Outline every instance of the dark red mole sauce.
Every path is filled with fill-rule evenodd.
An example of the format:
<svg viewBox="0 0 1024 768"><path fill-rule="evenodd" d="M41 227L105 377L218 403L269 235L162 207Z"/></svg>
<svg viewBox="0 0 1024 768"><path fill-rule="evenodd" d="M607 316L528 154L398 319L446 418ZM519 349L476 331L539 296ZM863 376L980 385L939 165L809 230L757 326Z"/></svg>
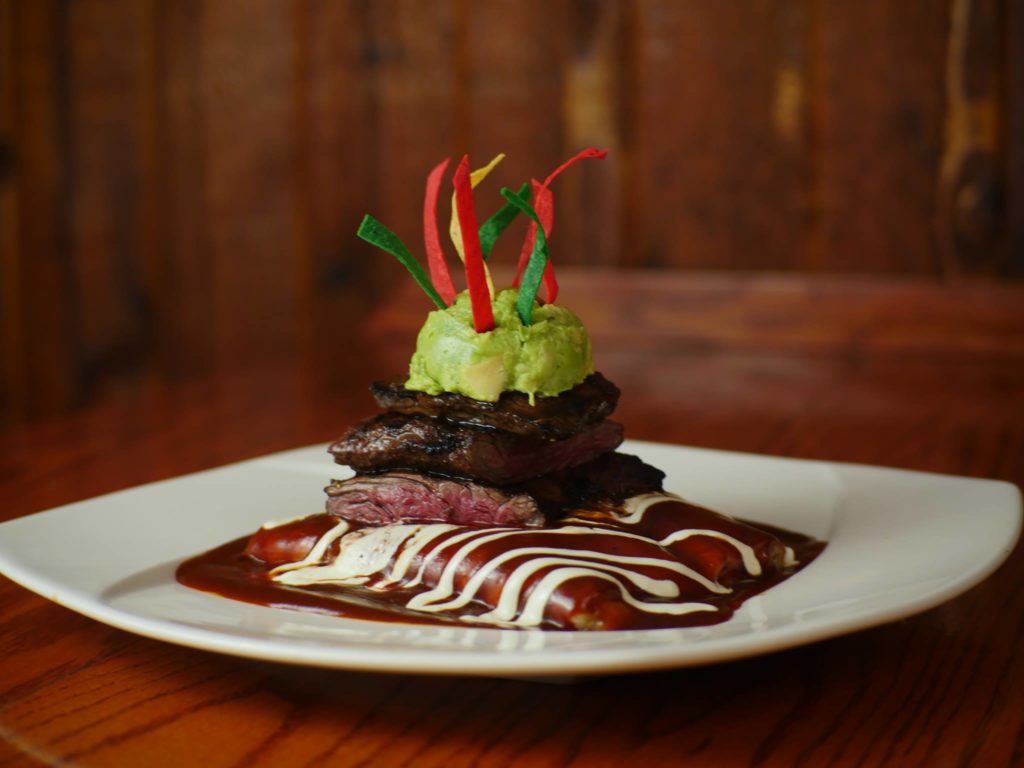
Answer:
<svg viewBox="0 0 1024 768"><path fill-rule="evenodd" d="M606 513L586 513L595 533L558 537L557 546L630 557L654 557L680 563L731 590L717 595L689 578L672 576L680 589L676 600L689 600L711 604L717 609L676 615L639 610L623 600L618 586L601 579L583 576L562 582L549 601L540 628L550 630L595 629L609 630L670 628L716 624L728 620L743 602L786 579L808 565L825 548L825 543L807 536L761 524L748 524L682 501L668 500L652 505L638 523L621 525ZM274 565L301 560L316 541L339 521L330 515L320 514L232 541L180 564L176 579L185 586L253 604L372 621L486 627L494 625L460 620L459 616L479 615L494 608L509 573L499 568L471 604L450 613L429 613L410 610L404 606L411 597L434 586L446 561L444 535L421 552L427 562L422 585L380 591L361 586L321 585L296 587L273 582L269 574ZM479 547L464 563L466 573L456 577L456 586L466 582L476 566L514 548L555 546L551 529L536 529L517 535L515 546L500 541ZM751 546L763 568L761 576L748 576L737 549L712 536L694 535L661 548L658 543L675 531L695 528L717 530ZM519 599L522 605L550 567L530 576ZM655 578L665 578L665 570L655 566L630 566L630 570ZM797 564L776 567L782 547L791 548ZM507 562L508 571L533 557L527 554ZM604 535L615 531L633 534L629 537ZM632 595L650 603L650 596L642 596L629 589ZM337 543L327 554L337 554Z"/></svg>

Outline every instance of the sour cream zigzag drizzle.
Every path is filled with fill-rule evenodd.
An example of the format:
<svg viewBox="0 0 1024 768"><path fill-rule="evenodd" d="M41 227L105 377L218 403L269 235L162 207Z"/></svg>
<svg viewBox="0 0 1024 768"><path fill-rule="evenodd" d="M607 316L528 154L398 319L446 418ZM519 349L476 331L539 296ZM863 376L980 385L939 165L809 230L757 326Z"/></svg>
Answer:
<svg viewBox="0 0 1024 768"><path fill-rule="evenodd" d="M602 530L583 526L568 526L541 532L508 529L474 538L449 557L436 587L412 598L406 607L425 611L446 610L461 607L469 603L481 585L504 563L517 557L533 554L555 554L578 559L600 560L664 568L675 571L687 578L697 582L710 591L724 592L728 590L705 578L685 565L664 559L648 558L633 558L606 554L596 550L546 547L518 547L508 550L480 567L460 592L461 597L446 603L441 608L431 607L431 603L448 600L455 592L455 577L473 552L483 546L505 539L525 538L529 540L541 536L576 536L580 535L619 536L644 539L633 534ZM506 586L511 582L524 566L519 566L508 578ZM421 575L426 565L425 561L420 570Z"/></svg>
<svg viewBox="0 0 1024 768"><path fill-rule="evenodd" d="M664 492L639 495L629 498L623 504L623 510L626 514L617 517L619 522L627 525L641 522L648 509L656 504L669 500L682 500L678 495Z"/></svg>
<svg viewBox="0 0 1024 768"><path fill-rule="evenodd" d="M303 560L279 566L270 571L273 581L294 586L304 586L320 584L362 585L387 570L399 551L412 539L416 540L423 529L441 527L449 530L457 526L408 524L359 529L346 533L348 523L343 521L322 536ZM338 553L327 562L323 562L328 546L336 540L340 541ZM429 531L425 538L429 541L431 533L439 535L445 531Z"/></svg>
<svg viewBox="0 0 1024 768"><path fill-rule="evenodd" d="M659 540L659 544L664 547L694 536L703 536L715 538L729 543L740 553L745 568L751 576L761 576L762 569L753 548L741 541L723 532L710 529L696 529L690 528L677 531ZM623 504L622 515L612 512L616 524L631 526L641 524L648 510L654 505L672 500L683 501L682 497L667 492L640 495L627 499ZM570 516L565 521L612 530L618 530L607 524L584 517ZM786 547L787 560L786 565L795 565L792 548Z"/></svg>
<svg viewBox="0 0 1024 768"><path fill-rule="evenodd" d="M516 568L505 580L497 612L502 613L502 606L515 606L525 581L535 572L552 565L581 565L581 561L595 570L602 570L622 575L640 589L660 598L673 598L679 595L678 586L670 580L654 579L637 572L618 567L614 563L667 569L699 583L711 592L725 594L731 590L708 579L681 563L657 558L617 556L593 550L579 550L549 547L520 547L505 552L479 567L474 574L454 598L451 577L433 590L418 595L408 602L408 607L426 611L449 610L460 608L471 602L480 588L494 572L511 559L527 556L544 555L550 556L534 558Z"/></svg>
<svg viewBox="0 0 1024 768"><path fill-rule="evenodd" d="M622 513L607 521L587 518L585 510L566 520L561 527L543 529L479 528L449 524L402 524L352 529L344 520L322 535L304 559L274 568L272 578L279 583L296 586L331 584L359 586L378 592L411 590L404 607L423 613L450 614L468 622L517 627L536 626L544 621L546 608L561 588L573 579L594 578L615 584L623 602L648 614L677 615L719 609L710 602L679 601L681 583L694 583L710 597L729 594L733 591L681 562L666 547L696 536L713 537L733 547L749 577L762 575L762 567L752 547L721 531L704 528L681 528L658 540L626 530L642 523L646 511L658 501L679 501L676 496L652 494L627 500ZM620 554L624 541L641 541L654 547L655 556ZM483 601L480 591L497 578L501 581L496 596ZM491 609L479 615L459 610L481 601ZM495 550L480 563L474 562L484 547ZM461 588L456 586L459 574L469 574ZM432 565L441 570L425 582ZM327 554L336 541L339 551L332 557ZM656 577L660 570L667 578Z"/></svg>
<svg viewBox="0 0 1024 768"><path fill-rule="evenodd" d="M271 571L271 574L276 580L279 574L316 566L322 561L329 547L349 531L351 525L345 520L340 520L336 525L321 536L306 556L302 560L278 566ZM274 528L287 523L270 523L263 528Z"/></svg>
<svg viewBox="0 0 1024 768"><path fill-rule="evenodd" d="M375 586L382 589L392 586L396 586L404 580L406 574L416 558L424 548L436 539L448 532L458 530L459 526L448 524L434 524L423 526L407 540L391 567L388 576ZM422 564L415 577L402 586L414 586L419 584L423 575L423 569ZM447 543L465 537L465 533L450 538Z"/></svg>
<svg viewBox="0 0 1024 768"><path fill-rule="evenodd" d="M542 622L545 610L552 596L563 583L574 578L591 577L608 581L618 587L623 600L635 608L650 613L664 613L678 615L704 611L718 611L716 607L707 603L693 602L677 603L640 601L633 597L621 582L613 577L592 568L579 567L559 568L544 576L531 592L520 615L513 620L505 620L506 612L499 612L500 608L477 617L467 617L463 620L519 626L537 626Z"/></svg>
<svg viewBox="0 0 1024 768"><path fill-rule="evenodd" d="M427 556L422 559L416 574L412 579L402 584L405 588L417 586L421 583L428 565L434 557L453 546L468 540L487 538L496 532L516 531L521 530L509 528L483 529L464 526L453 526L453 528L462 528L464 532L451 537L443 542ZM404 566L400 572L395 571L388 581L399 581L403 578L408 567L418 552L404 562Z"/></svg>
<svg viewBox="0 0 1024 768"><path fill-rule="evenodd" d="M762 572L761 566L752 547L725 533L709 529L688 529L676 532L660 540L659 544L664 547L677 542L696 536L702 536L714 538L727 542L735 548L740 553L746 572L752 576L759 576Z"/></svg>

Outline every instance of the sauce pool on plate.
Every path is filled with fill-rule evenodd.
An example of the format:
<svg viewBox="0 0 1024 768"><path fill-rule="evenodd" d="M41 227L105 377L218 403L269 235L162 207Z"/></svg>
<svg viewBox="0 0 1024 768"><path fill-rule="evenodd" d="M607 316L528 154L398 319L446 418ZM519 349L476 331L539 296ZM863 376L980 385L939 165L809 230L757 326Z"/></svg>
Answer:
<svg viewBox="0 0 1024 768"><path fill-rule="evenodd" d="M251 603L360 619L517 628L570 629L647 629L715 624L727 620L744 601L793 575L820 553L825 543L796 533L743 523L666 494L648 494L628 499L621 507L574 511L554 527L531 529L425 523L364 527L324 514L263 528L252 536L236 540L181 564L176 578L187 586Z"/></svg>

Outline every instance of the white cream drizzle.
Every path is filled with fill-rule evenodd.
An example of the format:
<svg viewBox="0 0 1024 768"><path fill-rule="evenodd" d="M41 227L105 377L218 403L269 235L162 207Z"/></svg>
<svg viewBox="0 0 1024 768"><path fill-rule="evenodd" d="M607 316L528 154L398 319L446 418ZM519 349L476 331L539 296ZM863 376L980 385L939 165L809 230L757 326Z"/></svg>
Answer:
<svg viewBox="0 0 1024 768"><path fill-rule="evenodd" d="M488 529L468 528L465 532L451 537L444 542L438 549L439 552L461 542L495 532L512 531L523 530L521 529ZM423 559L415 576L410 580L404 583L403 586L408 587L418 586L422 581L431 557ZM400 575L396 574L393 578L400 579L404 576L405 570ZM405 566L407 571L408 565Z"/></svg>
<svg viewBox="0 0 1024 768"><path fill-rule="evenodd" d="M710 591L726 595L730 590L708 579L681 563L663 559L612 555L591 550L579 550L547 547L521 547L501 554L478 568L454 598L453 579L448 579L430 591L419 594L409 601L408 607L428 611L450 610L463 607L474 599L476 594L493 572L510 560L529 555L548 555L554 557L534 558L515 569L504 584L501 601L511 600L509 587L513 586L518 594L527 578L539 569L554 564L576 565L591 559L606 562L588 562L592 567L620 573L640 588L658 597L673 598L678 596L678 586L670 580L658 580L608 564L613 563L660 568L672 571L699 583Z"/></svg>
<svg viewBox="0 0 1024 768"><path fill-rule="evenodd" d="M341 519L338 524L322 535L313 547L302 560L277 566L269 572L276 581L278 575L290 571L317 566L322 560L329 546L348 531L350 527L346 520Z"/></svg>
<svg viewBox="0 0 1024 768"><path fill-rule="evenodd" d="M563 582L581 575L604 575L608 573L618 574L649 594L666 599L678 597L679 591L678 586L670 580L657 580L626 569L603 563L587 563L579 558L565 557L538 557L532 559L512 572L504 584L497 604L494 609L484 616L502 622L510 622L514 619L525 583L537 571L552 566L565 566L552 571L558 577L552 580L548 598ZM471 600L460 594L456 599L440 605L418 607L417 609L429 611L450 610L466 604ZM553 575L548 573L539 584Z"/></svg>
<svg viewBox="0 0 1024 768"><path fill-rule="evenodd" d="M551 546L524 546L508 549L476 568L461 590L455 589L455 578L473 552L490 543L518 537L599 535L635 539L666 546L696 535L716 537L734 547L741 556L745 570L754 577L763 571L751 547L724 533L708 529L685 529L674 532L660 541L605 526L585 518L568 518L566 522L582 523L553 529L488 528L484 529L447 524L399 524L352 530L345 520L324 534L302 560L273 568L270 575L277 582L293 585L333 584L363 585L373 580L369 588L382 591L419 586L432 560L454 547L435 586L410 598L405 605L412 610L436 613L457 610L471 603L490 578L512 559L527 557L505 577L496 606L480 616L460 616L464 621L511 626L538 626L543 620L546 607L560 587L570 580L588 576L611 582L619 588L623 601L640 611L655 614L682 615L698 611L717 611L716 606L701 602L671 602L681 594L674 580L653 578L628 566L664 569L697 583L712 593L727 594L732 591L675 560L618 555L587 549ZM641 522L646 511L655 503L679 498L669 494L648 494L628 499L623 506L625 515L615 517L617 523L629 525ZM519 606L527 583L538 571L550 568L533 586L521 610ZM328 548L340 538L339 552L330 562L323 563ZM653 603L637 598L626 588L627 582L636 590L651 596ZM786 565L795 563L793 551L786 547ZM447 537L424 555L422 551L443 536ZM410 579L408 574L418 559L420 564Z"/></svg>
<svg viewBox="0 0 1024 768"><path fill-rule="evenodd" d="M752 547L727 534L711 529L685 529L673 533L659 541L660 546L666 546L696 536L715 538L726 542L732 546L739 552L746 570L750 576L760 576L762 572L761 566Z"/></svg>
<svg viewBox="0 0 1024 768"><path fill-rule="evenodd" d="M290 569L288 565L276 567L272 573L274 580L291 585L305 585L324 583L363 584L372 576L386 568L400 546L422 526L416 525L390 525L373 528L358 529L346 535L342 530L338 554L329 563L321 565L306 565ZM338 535L331 536L342 526L338 525L320 540L304 561L309 561L318 547L329 537L332 542ZM327 548L322 547L320 559L313 562L320 563Z"/></svg>
<svg viewBox="0 0 1024 768"><path fill-rule="evenodd" d="M725 533L711 529L684 529L673 533L657 542L666 547L673 543L698 535L715 538L726 542L738 550L748 573L753 576L760 576L763 570L752 547ZM668 499L683 500L680 496L666 492L646 494L629 498L623 504L624 514L613 514L616 521L622 524L634 525L642 522L645 515L649 508L659 502ZM793 549L787 546L784 551L784 566L789 567L798 564ZM597 527L602 527L600 522L577 517L570 517L565 519L571 522L588 523Z"/></svg>
<svg viewBox="0 0 1024 768"><path fill-rule="evenodd" d="M479 535L449 558L435 587L429 591L416 596L409 601L408 607L419 610L424 609L428 602L447 598L454 593L454 579L464 561L478 548L492 542L509 537L520 537L537 532L520 529L499 529L496 533L487 532L483 535ZM564 535L595 534L595 530L591 528L572 526L566 526L561 528L544 530L545 535ZM560 550L564 552L571 552L581 557L602 557L601 553L590 550ZM495 568L488 568L489 563L480 569L485 580ZM523 547L504 554L513 556L517 553L523 552ZM420 576L427 565L425 561L420 570ZM480 534L478 529L472 534Z"/></svg>
<svg viewBox="0 0 1024 768"><path fill-rule="evenodd" d="M411 564L424 547L443 534L453 530L457 530L458 526L450 524L432 524L422 526L420 530L416 531L406 542L387 577L378 584L379 589L397 585L402 582ZM418 584L423 575L422 567L413 581ZM411 581L404 586L414 586Z"/></svg>
<svg viewBox="0 0 1024 768"><path fill-rule="evenodd" d="M511 611L502 611L501 605L493 611L475 617L471 616L463 617L463 620L518 626L536 626L541 623L548 603L556 590L568 580L583 577L593 577L607 581L617 586L623 601L638 609L650 613L681 615L702 611L716 611L717 608L709 604L696 602L678 603L657 602L651 603L637 600L625 588L621 582L607 574L592 568L576 566L557 569L545 575L532 590L521 613L517 618L513 618L519 596L517 592ZM505 601L505 591L503 590L501 601Z"/></svg>
<svg viewBox="0 0 1024 768"><path fill-rule="evenodd" d="M647 510L654 504L668 500L682 500L678 495L666 492L637 495L628 499L622 505L624 515L615 515L617 522L631 525L641 522Z"/></svg>
<svg viewBox="0 0 1024 768"><path fill-rule="evenodd" d="M737 539L722 532L711 529L684 529L673 533L657 542L660 546L666 547L673 543L695 536L703 536L717 538L728 543L737 549L743 561L744 567L751 576L759 576L762 572L761 566L752 547ZM586 524L594 530L613 532L618 535L649 541L654 540L644 536L622 532L611 526L580 518L567 518L567 520ZM797 564L792 548L786 547L785 558L785 566Z"/></svg>

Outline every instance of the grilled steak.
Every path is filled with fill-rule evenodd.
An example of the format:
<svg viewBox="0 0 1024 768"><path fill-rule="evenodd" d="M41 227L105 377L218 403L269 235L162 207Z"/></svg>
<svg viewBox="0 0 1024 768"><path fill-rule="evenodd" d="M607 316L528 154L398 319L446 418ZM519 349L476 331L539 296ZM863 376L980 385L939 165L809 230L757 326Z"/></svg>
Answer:
<svg viewBox="0 0 1024 768"><path fill-rule="evenodd" d="M614 411L620 394L618 388L598 373L594 373L574 388L555 397L537 397L533 406L525 394L516 392L506 392L494 403L478 401L455 393L428 394L405 389L401 380L373 383L371 390L378 404L384 409L405 414L439 417L453 422L484 425L527 436L551 439L569 437L585 426L599 422Z"/></svg>
<svg viewBox="0 0 1024 768"><path fill-rule="evenodd" d="M328 497L326 510L329 514L369 525L400 523L439 522L457 524L537 527L561 517L564 512L585 504L614 504L634 495L662 490L663 473L631 455L607 453L586 464L528 480L520 484L500 488L471 481L407 471L393 471L370 475L360 475L344 481L335 480L325 490Z"/></svg>
<svg viewBox="0 0 1024 768"><path fill-rule="evenodd" d="M345 481L334 481L326 488L328 513L353 521L373 525L428 522L457 524L537 527L543 525L544 518L533 498L529 494L510 492L470 481L443 478L408 472L388 472L376 475L360 475Z"/></svg>
<svg viewBox="0 0 1024 768"><path fill-rule="evenodd" d="M662 491L665 474L660 470L648 465L635 456L613 452L605 454L586 464L534 478L517 486L535 499L546 516L552 520L559 518L563 512L587 504L617 504L632 496Z"/></svg>
<svg viewBox="0 0 1024 768"><path fill-rule="evenodd" d="M423 416L384 413L358 425L329 448L337 463L348 465L361 472L397 469L411 469L505 485L585 463L615 449L623 439L621 424L605 421L588 427L569 438L551 441L470 425L461 425Z"/></svg>

